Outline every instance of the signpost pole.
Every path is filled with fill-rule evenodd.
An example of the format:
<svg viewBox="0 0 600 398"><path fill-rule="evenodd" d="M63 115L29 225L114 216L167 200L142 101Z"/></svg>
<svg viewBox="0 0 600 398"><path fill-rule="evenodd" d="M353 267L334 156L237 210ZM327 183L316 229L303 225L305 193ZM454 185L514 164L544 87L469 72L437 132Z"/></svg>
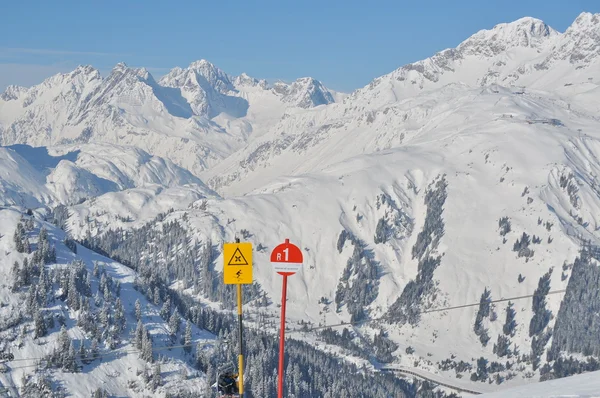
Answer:
<svg viewBox="0 0 600 398"><path fill-rule="evenodd" d="M288 276L293 275L300 270L303 262L303 257L301 249L290 242L289 239L285 239L285 242L275 247L271 253L271 263L275 271L283 277L281 313L281 324L279 350L278 377L278 398L283 398L283 393L285 342L286 304L287 300L287 280Z"/></svg>
<svg viewBox="0 0 600 398"><path fill-rule="evenodd" d="M244 394L243 374L244 370L243 349L243 334L242 311L242 289L241 284L237 284L237 301L238 305L239 341L238 375L239 395L243 398Z"/></svg>
<svg viewBox="0 0 600 398"><path fill-rule="evenodd" d="M278 384L278 398L283 398L283 389L284 367L284 356L285 334L285 327L287 286L287 274L283 274L282 300L281 309L281 326L280 335L279 358L279 366L278 371L279 375Z"/></svg>
<svg viewBox="0 0 600 398"><path fill-rule="evenodd" d="M252 269L252 244L249 242L240 243L239 238L235 238L235 243L224 243L223 248L223 258L224 262L223 275L225 284L235 284L237 288L238 331L239 337L238 370L238 390L239 396L243 398L244 394L244 385L243 330L242 284L253 284Z"/></svg>
<svg viewBox="0 0 600 398"><path fill-rule="evenodd" d="M243 382L244 361L243 360L243 329L242 294L242 289L241 284L237 284L237 298L238 320L239 344L238 367L238 386L240 397L244 398L243 397L244 393ZM236 243L240 243L239 238L236 238Z"/></svg>

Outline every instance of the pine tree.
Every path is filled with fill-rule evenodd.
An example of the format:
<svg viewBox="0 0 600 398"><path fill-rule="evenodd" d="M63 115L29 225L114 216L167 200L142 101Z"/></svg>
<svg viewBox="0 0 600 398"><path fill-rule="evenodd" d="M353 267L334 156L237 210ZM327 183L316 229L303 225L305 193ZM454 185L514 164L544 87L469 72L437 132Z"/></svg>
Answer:
<svg viewBox="0 0 600 398"><path fill-rule="evenodd" d="M98 358L99 356L98 344L98 340L95 338L93 338L90 347L90 352L91 360L94 360Z"/></svg>
<svg viewBox="0 0 600 398"><path fill-rule="evenodd" d="M104 294L106 289L107 283L106 274L103 273L100 278L98 289L100 293Z"/></svg>
<svg viewBox="0 0 600 398"><path fill-rule="evenodd" d="M69 307L70 307L75 311L79 310L80 298L79 293L77 289L76 278L75 272L71 272L69 280L67 299L67 303Z"/></svg>
<svg viewBox="0 0 600 398"><path fill-rule="evenodd" d="M167 297L167 298L162 307L160 312L160 316L166 321L169 319L170 311L170 297Z"/></svg>
<svg viewBox="0 0 600 398"><path fill-rule="evenodd" d="M26 308L29 314L33 315L39 308L37 301L37 288L33 285L29 287L26 304Z"/></svg>
<svg viewBox="0 0 600 398"><path fill-rule="evenodd" d="M480 304L478 312L476 316L474 327L474 331L477 336L479 336L481 342L485 347L490 339L488 334L488 330L483 326L483 319L490 316L490 310L491 292L485 288L483 293L480 299Z"/></svg>
<svg viewBox="0 0 600 398"><path fill-rule="evenodd" d="M171 332L172 335L176 335L179 331L180 325L180 318L178 313L179 312L175 310L171 316L169 320L169 328Z"/></svg>
<svg viewBox="0 0 600 398"><path fill-rule="evenodd" d="M153 300L155 305L159 305L160 303L160 291L158 287L159 286L156 286L154 292Z"/></svg>
<svg viewBox="0 0 600 398"><path fill-rule="evenodd" d="M13 284L12 288L13 292L17 291L22 285L21 276L21 271L20 266L18 261L15 261L12 268Z"/></svg>
<svg viewBox="0 0 600 398"><path fill-rule="evenodd" d="M56 263L57 260L56 255L56 249L54 245L49 249L47 260L46 259L46 264L51 263Z"/></svg>
<svg viewBox="0 0 600 398"><path fill-rule="evenodd" d="M551 311L546 308L546 296L550 290L550 278L553 270L551 269L539 279L538 287L534 292L532 303L532 309L534 314L530 322L529 329L529 336L532 337L535 335L540 334L548 324L552 315Z"/></svg>
<svg viewBox="0 0 600 398"><path fill-rule="evenodd" d="M374 240L374 243L378 244L379 243L386 243L388 236L388 231L389 227L386 222L385 218L382 217L378 222L376 229Z"/></svg>
<svg viewBox="0 0 600 398"><path fill-rule="evenodd" d="M81 361L84 362L88 359L87 358L84 341L82 340L81 340L79 345L78 356Z"/></svg>
<svg viewBox="0 0 600 398"><path fill-rule="evenodd" d="M23 262L23 265L20 270L20 278L19 278L21 287L22 286L28 286L31 282L31 270L29 266L29 261L28 263L27 258L25 258Z"/></svg>
<svg viewBox="0 0 600 398"><path fill-rule="evenodd" d="M192 329L191 324L188 319L186 323L185 333L184 342L184 350L188 355L191 351L192 337Z"/></svg>
<svg viewBox="0 0 600 398"><path fill-rule="evenodd" d="M120 333L118 328L116 327L118 326L114 326L110 329L109 336L109 348L112 350L116 349L118 345L120 340L119 337Z"/></svg>
<svg viewBox="0 0 600 398"><path fill-rule="evenodd" d="M161 373L161 367L159 362L157 362L154 367L153 371L152 382L152 386L154 390L160 386L162 382Z"/></svg>
<svg viewBox="0 0 600 398"><path fill-rule="evenodd" d="M23 252L29 254L31 253L31 246L29 240L27 236L24 236L24 238L22 241Z"/></svg>
<svg viewBox="0 0 600 398"><path fill-rule="evenodd" d="M47 241L48 235L47 231L45 227L43 227L40 229L39 236L39 240L42 241Z"/></svg>
<svg viewBox="0 0 600 398"><path fill-rule="evenodd" d="M39 310L40 309L37 309L34 315L34 338L37 338L45 336L47 332L47 328L45 319L44 318L41 314Z"/></svg>
<svg viewBox="0 0 600 398"><path fill-rule="evenodd" d="M115 313L114 317L115 321L115 327L116 325L118 331L120 332L120 331L124 330L126 322L124 308L120 299L118 297L115 303Z"/></svg>
<svg viewBox="0 0 600 398"><path fill-rule="evenodd" d="M18 222L15 232L13 236L13 242L15 243L17 252L22 253L26 252L25 251L24 240L26 236L25 235L25 231L22 223Z"/></svg>
<svg viewBox="0 0 600 398"><path fill-rule="evenodd" d="M99 277L99 265L97 261L94 261L93 264L93 276L97 278Z"/></svg>
<svg viewBox="0 0 600 398"><path fill-rule="evenodd" d="M141 304L139 300L140 299L136 299L135 304L135 315L138 322L141 320L142 311L141 308Z"/></svg>
<svg viewBox="0 0 600 398"><path fill-rule="evenodd" d="M73 342L71 341L70 341L68 350L66 354L66 356L64 356L63 364L63 368L64 368L69 371L73 372L77 371L76 354L76 353Z"/></svg>
<svg viewBox="0 0 600 398"><path fill-rule="evenodd" d="M144 329L141 320L138 320L137 326L134 335L134 341L135 345L138 350L141 350L142 348Z"/></svg>
<svg viewBox="0 0 600 398"><path fill-rule="evenodd" d="M91 276L89 272L86 272L85 288L84 295L88 297L90 297L92 293L91 284Z"/></svg>
<svg viewBox="0 0 600 398"><path fill-rule="evenodd" d="M99 317L101 323L104 328L108 328L109 326L109 311L108 304L105 302L100 312Z"/></svg>
<svg viewBox="0 0 600 398"><path fill-rule="evenodd" d="M25 252L23 240L20 239L16 233L15 234L15 244L17 252L21 253Z"/></svg>
<svg viewBox="0 0 600 398"><path fill-rule="evenodd" d="M493 352L500 357L503 357L510 354L510 342L509 338L504 335L500 334L498 336L497 343L494 344L493 348Z"/></svg>
<svg viewBox="0 0 600 398"><path fill-rule="evenodd" d="M144 326L143 330L142 343L142 359L143 359L148 362L152 363L153 361L153 346L151 337L149 333Z"/></svg>
<svg viewBox="0 0 600 398"><path fill-rule="evenodd" d="M61 328L58 339L58 346L60 351L64 353L68 351L71 341L65 326L63 325Z"/></svg>
<svg viewBox="0 0 600 398"><path fill-rule="evenodd" d="M505 322L503 326L503 332L505 335L513 337L515 333L516 327L516 322L515 320L516 312L513 308L514 304L513 303L509 301L509 302L506 309L506 318Z"/></svg>

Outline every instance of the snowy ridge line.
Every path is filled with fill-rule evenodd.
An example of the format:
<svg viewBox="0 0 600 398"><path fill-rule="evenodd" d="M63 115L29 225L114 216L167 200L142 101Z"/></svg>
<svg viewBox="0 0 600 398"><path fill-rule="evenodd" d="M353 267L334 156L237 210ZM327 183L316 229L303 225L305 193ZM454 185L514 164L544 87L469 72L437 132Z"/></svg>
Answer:
<svg viewBox="0 0 600 398"><path fill-rule="evenodd" d="M386 320L394 320L389 316L383 316L385 317L376 318L364 321L334 324L324 326L320 326L307 329L296 329L285 332L287 333L306 332L333 327L346 326L357 326L377 321ZM464 308L479 306L481 303L471 303L462 305L435 309L415 312L418 314L424 314ZM494 300L489 300L489 304L535 297L534 293L529 295L519 296ZM567 289L565 289L548 292L547 295L565 293Z"/></svg>

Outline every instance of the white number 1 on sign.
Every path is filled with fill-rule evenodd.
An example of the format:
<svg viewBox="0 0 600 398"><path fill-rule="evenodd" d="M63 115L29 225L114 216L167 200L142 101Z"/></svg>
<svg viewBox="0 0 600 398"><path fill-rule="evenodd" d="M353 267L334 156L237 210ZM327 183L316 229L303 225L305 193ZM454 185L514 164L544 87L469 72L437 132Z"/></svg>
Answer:
<svg viewBox="0 0 600 398"><path fill-rule="evenodd" d="M289 248L284 249L283 251L285 254L285 261L287 262L289 259Z"/></svg>

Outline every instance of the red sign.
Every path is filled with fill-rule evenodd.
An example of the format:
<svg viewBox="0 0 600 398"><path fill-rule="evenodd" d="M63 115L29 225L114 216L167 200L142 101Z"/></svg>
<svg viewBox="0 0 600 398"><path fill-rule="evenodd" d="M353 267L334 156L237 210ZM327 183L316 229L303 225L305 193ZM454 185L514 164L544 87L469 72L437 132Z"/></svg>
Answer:
<svg viewBox="0 0 600 398"><path fill-rule="evenodd" d="M303 262L303 258L302 251L295 245L289 242L289 238L285 240L285 242L275 247L271 254L271 262L275 271L282 275L291 275L299 271Z"/></svg>

